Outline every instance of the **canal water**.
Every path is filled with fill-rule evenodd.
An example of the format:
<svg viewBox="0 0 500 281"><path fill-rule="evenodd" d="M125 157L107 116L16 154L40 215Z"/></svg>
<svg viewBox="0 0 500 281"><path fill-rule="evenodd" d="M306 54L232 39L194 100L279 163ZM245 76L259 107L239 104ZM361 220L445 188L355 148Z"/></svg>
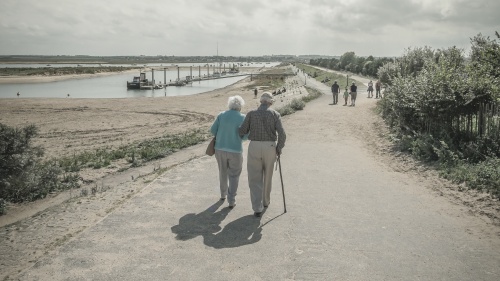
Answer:
<svg viewBox="0 0 500 281"><path fill-rule="evenodd" d="M149 90L137 90L127 89L126 84L127 81L132 81L133 76L139 76L139 69L137 73L123 73L91 78L80 78L54 82L32 83L6 84L0 84L0 98L17 98L18 91L21 98L67 98L68 96L72 98L126 98L175 96L192 95L210 91L228 86L237 82L248 76L241 76L195 82L181 87L170 86L163 89ZM181 70L178 75L177 67L170 67L166 72L157 70L153 73L156 83L160 83L174 81L179 77L183 79L192 73L188 70ZM192 75L196 78L199 74L197 65L193 69ZM207 74L207 69L201 68L201 76ZM147 74L147 78L151 81L152 77L150 70ZM278 63L264 65L270 68ZM34 65L28 66L24 65L21 67L37 67ZM259 67L255 63L254 67Z"/></svg>

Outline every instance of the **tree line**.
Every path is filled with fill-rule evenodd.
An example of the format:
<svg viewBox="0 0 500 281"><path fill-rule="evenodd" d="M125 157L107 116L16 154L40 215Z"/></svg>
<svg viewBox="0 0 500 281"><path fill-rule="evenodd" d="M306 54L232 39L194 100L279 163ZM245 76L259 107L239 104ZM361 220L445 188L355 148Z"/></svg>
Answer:
<svg viewBox="0 0 500 281"><path fill-rule="evenodd" d="M378 72L378 69L388 62L392 62L395 60L392 58L383 57L381 58L376 58L371 55L367 57L356 56L354 51L344 53L340 58L325 58L311 59L310 64L312 65L339 71L346 71L365 76L376 77Z"/></svg>

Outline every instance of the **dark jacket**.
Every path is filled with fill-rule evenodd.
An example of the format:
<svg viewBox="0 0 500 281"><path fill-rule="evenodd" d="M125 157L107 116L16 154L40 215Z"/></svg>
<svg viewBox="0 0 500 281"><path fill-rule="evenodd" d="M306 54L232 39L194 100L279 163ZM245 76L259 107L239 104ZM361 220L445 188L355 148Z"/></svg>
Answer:
<svg viewBox="0 0 500 281"><path fill-rule="evenodd" d="M334 93L338 93L340 92L339 88L340 88L338 84L336 82L332 85L331 89L333 94Z"/></svg>

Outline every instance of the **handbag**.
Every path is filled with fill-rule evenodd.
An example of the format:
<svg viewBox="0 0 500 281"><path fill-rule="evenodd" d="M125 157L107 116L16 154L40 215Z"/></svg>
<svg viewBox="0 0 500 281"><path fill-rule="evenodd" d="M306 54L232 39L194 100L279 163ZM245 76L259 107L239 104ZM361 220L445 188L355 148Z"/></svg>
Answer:
<svg viewBox="0 0 500 281"><path fill-rule="evenodd" d="M210 156L213 156L215 153L215 143L216 139L214 136L208 145L207 149L206 150L206 154Z"/></svg>

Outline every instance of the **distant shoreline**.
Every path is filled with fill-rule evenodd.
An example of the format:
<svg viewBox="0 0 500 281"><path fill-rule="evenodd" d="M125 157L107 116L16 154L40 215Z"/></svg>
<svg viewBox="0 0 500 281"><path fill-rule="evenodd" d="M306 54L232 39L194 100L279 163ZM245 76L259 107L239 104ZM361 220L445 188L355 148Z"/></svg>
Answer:
<svg viewBox="0 0 500 281"><path fill-rule="evenodd" d="M139 72L144 71L148 72L151 71L151 67L143 68L144 69L139 68L135 69L120 71L107 72L103 72L91 74L79 74L57 75L42 75L24 76L18 75L0 76L0 84L19 84L40 83L44 83L61 81L73 79L82 79L100 77L120 74L133 73L139 74ZM240 69L244 69L248 72L252 73L257 72L262 68L258 67L248 66L250 67L240 67ZM187 70L191 68L188 66L183 66L179 68L182 70ZM197 75L198 69L193 67L193 74ZM207 67L202 67L202 73L205 73ZM156 69L156 71L160 72L164 71ZM211 67L209 71L214 71ZM168 70L170 68L164 67Z"/></svg>
<svg viewBox="0 0 500 281"><path fill-rule="evenodd" d="M60 81L68 80L73 79L82 79L100 77L113 75L127 73L136 73L139 71L135 69L130 70L115 72L106 72L91 74L81 74L59 75L54 75L52 76L48 75L26 76L0 76L0 84L14 84L37 83L44 83Z"/></svg>

